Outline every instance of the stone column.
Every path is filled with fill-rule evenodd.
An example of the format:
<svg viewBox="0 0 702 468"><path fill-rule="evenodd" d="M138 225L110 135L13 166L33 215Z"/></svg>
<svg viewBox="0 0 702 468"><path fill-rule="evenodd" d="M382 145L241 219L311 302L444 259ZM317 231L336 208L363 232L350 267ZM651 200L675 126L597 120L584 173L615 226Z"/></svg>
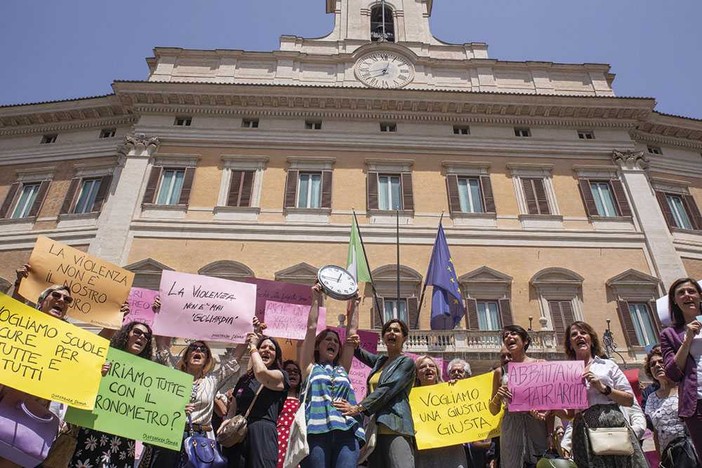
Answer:
<svg viewBox="0 0 702 468"><path fill-rule="evenodd" d="M673 243L673 237L668 228L658 203L654 190L649 181L647 172L648 166L648 161L643 152L631 151L620 152L615 150L612 155L613 160L620 170L623 185L628 194L633 214L638 221L645 238L646 247L654 267L656 276L662 281L664 289L668 287L674 280L687 275L682 260Z"/></svg>
<svg viewBox="0 0 702 468"><path fill-rule="evenodd" d="M88 252L118 265L123 265L127 257L128 242L131 221L138 212L144 181L148 174L148 166L151 156L157 149L160 143L157 137L148 137L144 134L126 135L125 142L120 151L121 155L119 166L115 170L109 197L98 222L97 233L89 248Z"/></svg>

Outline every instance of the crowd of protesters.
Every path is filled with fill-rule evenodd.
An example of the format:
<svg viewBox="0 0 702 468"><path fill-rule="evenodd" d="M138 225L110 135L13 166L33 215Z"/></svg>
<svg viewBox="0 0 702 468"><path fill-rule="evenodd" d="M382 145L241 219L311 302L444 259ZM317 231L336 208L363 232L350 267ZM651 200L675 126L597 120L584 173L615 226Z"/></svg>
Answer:
<svg viewBox="0 0 702 468"><path fill-rule="evenodd" d="M382 325L381 340L387 350L379 355L362 348L358 334L358 296L348 300L345 337L333 329L317 330L322 291L318 284L311 289L313 300L298 361L283 361L283 352L275 337L265 335L266 326L255 318L244 343L226 351L217 363L207 342L192 341L179 353L173 353L172 337L155 337L148 324L133 320L119 330L102 330L112 347L193 375L192 395L184 410L189 420L183 429L183 438L195 434L215 440L217 430L243 415L248 424L245 438L231 447L220 447L229 468L289 468L286 456L293 422L299 410L304 412L309 453L301 462L301 468L353 468L363 463L372 468L440 467L445 468L525 468L543 466L543 460L562 461L576 467L648 467L640 442L647 425L652 431L661 466L682 468L699 466L697 454L702 450L702 333L700 305L702 290L695 280L685 277L671 284L668 296L672 325L662 330L659 345L652 347L645 360L644 373L654 382L644 390L644 402L637 401L635 389L617 364L604 354L597 333L587 322L575 321L566 328L563 345L564 359L583 362L582 380L587 396L587 409L519 412L508 409L513 395L509 385L510 363L539 362L528 354L531 338L528 331L517 325L506 325L501 332L500 362L493 367L493 390L488 406L492 415L503 413L499 438L418 451L409 400L411 389L471 378L471 365L463 359L453 359L446 368L446 374L434 358L425 354L414 360L403 351L410 332L403 320L393 319ZM136 441L60 422L59 436L42 466L179 468L192 465L184 448L179 451L146 445L138 460L135 454ZM61 321L73 299L69 289L60 285L50 286L34 301L16 293L32 267L27 264L18 270L14 297ZM38 416L62 419L62 407L7 387L0 387L2 397L25 401ZM366 395L356 394L349 374L354 357L370 368ZM598 447L597 429L624 434L619 451ZM0 458L0 467L19 466ZM157 298L153 307L157 314L162 306ZM102 374L109 372L111 362L104 363ZM227 392L223 387L226 381L232 389Z"/></svg>

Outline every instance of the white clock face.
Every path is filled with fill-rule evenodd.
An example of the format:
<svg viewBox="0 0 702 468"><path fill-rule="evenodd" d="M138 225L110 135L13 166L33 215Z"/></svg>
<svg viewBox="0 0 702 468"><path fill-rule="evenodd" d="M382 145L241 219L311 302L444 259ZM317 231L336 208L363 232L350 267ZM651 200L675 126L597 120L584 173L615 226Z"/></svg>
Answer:
<svg viewBox="0 0 702 468"><path fill-rule="evenodd" d="M318 275L318 279L325 291L330 297L341 300L353 297L357 291L358 287L356 282L348 271L340 267L333 265L327 265L319 270Z"/></svg>
<svg viewBox="0 0 702 468"><path fill-rule="evenodd" d="M360 58L356 64L355 71L357 78L368 86L376 88L399 88L404 86L411 82L414 77L414 69L412 64L402 56L394 53L381 51L371 53Z"/></svg>

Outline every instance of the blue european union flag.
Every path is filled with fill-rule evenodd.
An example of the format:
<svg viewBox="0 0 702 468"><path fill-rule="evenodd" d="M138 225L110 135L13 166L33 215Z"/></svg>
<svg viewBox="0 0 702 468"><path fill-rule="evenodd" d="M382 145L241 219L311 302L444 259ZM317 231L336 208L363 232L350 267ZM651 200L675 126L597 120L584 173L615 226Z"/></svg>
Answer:
<svg viewBox="0 0 702 468"><path fill-rule="evenodd" d="M464 305L458 282L457 275L450 254L443 228L440 222L429 265L425 285L433 285L431 313L431 330L438 330L453 329L458 324L465 314Z"/></svg>

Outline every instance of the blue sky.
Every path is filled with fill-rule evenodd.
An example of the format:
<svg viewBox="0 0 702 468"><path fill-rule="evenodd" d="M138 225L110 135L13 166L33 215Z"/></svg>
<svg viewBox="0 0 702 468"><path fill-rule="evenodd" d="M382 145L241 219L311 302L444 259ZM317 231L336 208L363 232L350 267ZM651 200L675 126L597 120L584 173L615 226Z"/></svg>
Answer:
<svg viewBox="0 0 702 468"><path fill-rule="evenodd" d="M110 93L113 79L138 80L147 78L146 57L151 56L153 47L160 46L207 49L276 50L281 33L309 37L323 36L332 29L333 16L325 14L325 0L116 0L0 0L0 105L83 97ZM521 61L530 60L576 63L609 63L617 77L614 83L616 95L654 97L658 101L657 111L702 119L702 26L702 0L594 0L578 2L567 0L435 0L431 20L433 35L447 42L487 42L492 59Z"/></svg>

